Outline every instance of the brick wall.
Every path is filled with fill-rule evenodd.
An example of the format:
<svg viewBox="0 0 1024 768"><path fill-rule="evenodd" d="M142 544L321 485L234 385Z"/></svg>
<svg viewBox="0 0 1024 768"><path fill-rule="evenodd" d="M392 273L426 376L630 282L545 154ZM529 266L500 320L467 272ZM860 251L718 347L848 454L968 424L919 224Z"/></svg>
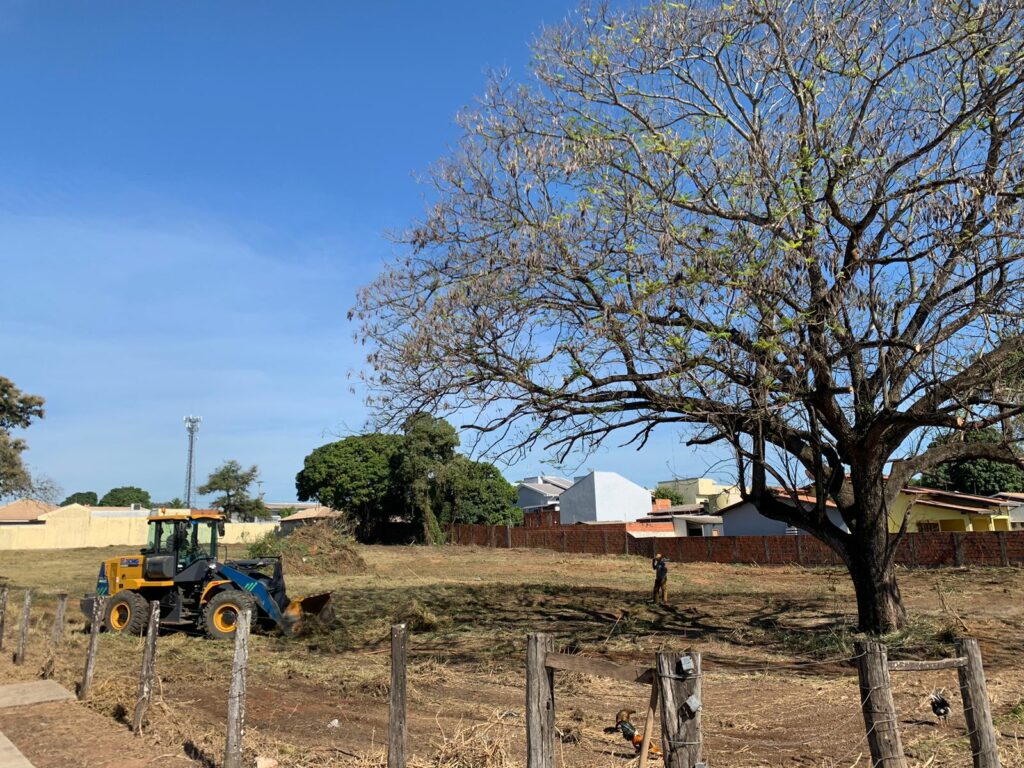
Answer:
<svg viewBox="0 0 1024 768"><path fill-rule="evenodd" d="M669 538L637 538L629 534L620 523L604 525L581 525L535 528L475 525L454 525L451 530L452 544L521 548L537 548L572 553L605 554L632 554L651 557L658 551L677 562L749 563L763 565L796 563L806 565L838 565L842 561L827 545L810 536L673 537ZM982 565L993 566L1024 565L1024 531L969 533L925 532L907 534L897 554L897 563L908 566L928 566Z"/></svg>

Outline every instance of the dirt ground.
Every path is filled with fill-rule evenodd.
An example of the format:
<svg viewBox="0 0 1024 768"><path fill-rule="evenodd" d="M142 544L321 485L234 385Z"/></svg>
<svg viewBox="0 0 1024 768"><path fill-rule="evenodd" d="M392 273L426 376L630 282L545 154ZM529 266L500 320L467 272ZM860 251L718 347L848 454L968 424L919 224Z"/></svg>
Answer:
<svg viewBox="0 0 1024 768"><path fill-rule="evenodd" d="M595 658L651 664L657 649L692 649L702 652L705 753L709 765L725 768L795 767L850 768L869 765L853 657L855 606L847 576L840 570L700 564L670 566L670 607L649 605L650 565L642 559L477 548L359 547L368 568L356 573L289 577L291 596L333 589L340 620L328 630L296 640L267 635L253 637L247 708L247 755L275 757L282 766L375 768L385 764L390 623L400 619L410 622L409 685L410 765L416 768L503 768L524 763L525 638L528 631L551 632L559 646ZM912 619L908 629L887 639L892 657L922 659L950 656L955 635L971 634L981 641L1004 767L1024 767L1024 570L976 568L901 572L900 583ZM160 680L145 742L148 748L213 767L222 757L231 645L175 632L160 638L157 663ZM632 750L618 737L602 733L620 707L644 711L649 688L567 673L556 673L558 764L567 768L598 768L636 765ZM934 768L970 765L970 755L955 671L894 675L894 691L910 765ZM75 596L92 590L99 561L115 551L3 552L0 574L12 587L12 607L20 604L18 587L38 590L28 665L17 669L0 659L0 682L29 677L46 661L55 593L65 589ZM90 708L121 729L134 698L141 647L140 639L103 635ZM55 678L74 690L85 653L84 621L72 612L72 625L55 657ZM955 710L947 725L938 725L927 704L928 693L944 688ZM7 644L14 642L13 618L8 621Z"/></svg>

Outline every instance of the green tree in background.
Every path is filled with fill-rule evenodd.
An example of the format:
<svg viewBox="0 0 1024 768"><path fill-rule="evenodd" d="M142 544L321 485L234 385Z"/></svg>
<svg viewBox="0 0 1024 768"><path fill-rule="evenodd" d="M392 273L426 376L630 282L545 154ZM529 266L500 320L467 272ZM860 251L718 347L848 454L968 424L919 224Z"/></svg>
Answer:
<svg viewBox="0 0 1024 768"><path fill-rule="evenodd" d="M175 497L167 501L153 505L159 508L172 509L182 509L186 507L185 502L179 497Z"/></svg>
<svg viewBox="0 0 1024 768"><path fill-rule="evenodd" d="M73 493L65 498L59 506L68 506L74 504L78 504L94 506L98 505L98 495L91 491Z"/></svg>
<svg viewBox="0 0 1024 768"><path fill-rule="evenodd" d="M516 506L516 490L493 464L485 462L476 462L462 455L457 454L438 471L436 479L435 506L440 523L444 525L452 523L477 524L501 524L514 525L523 521L522 510Z"/></svg>
<svg viewBox="0 0 1024 768"><path fill-rule="evenodd" d="M455 452L459 440L455 430L448 422L420 412L407 420L403 435L375 433L348 437L316 448L305 459L303 468L296 476L297 497L303 501L315 501L347 513L356 525L356 536L363 542L379 541L382 528L392 516L399 515L416 524L424 541L435 543L443 539L443 527L451 523L518 523L523 515L515 505L515 490L492 464L474 461Z"/></svg>
<svg viewBox="0 0 1024 768"><path fill-rule="evenodd" d="M12 496L26 496L33 495L34 485L30 474L22 460L22 454L28 446L23 440L14 438L10 434L12 429L26 429L31 422L44 416L43 398L21 392L10 379L0 376L0 498Z"/></svg>
<svg viewBox="0 0 1024 768"><path fill-rule="evenodd" d="M237 461L227 460L211 474L206 483L197 489L201 495L221 493L211 504L231 519L239 519L245 521L270 518L270 513L260 498L252 498L249 493L249 488L258 478L259 470L256 464L245 470Z"/></svg>
<svg viewBox="0 0 1024 768"><path fill-rule="evenodd" d="M152 503L151 498L149 493L141 488L133 486L123 486L114 488L107 492L99 501L99 506L122 507L137 504L143 507L151 507Z"/></svg>
<svg viewBox="0 0 1024 768"><path fill-rule="evenodd" d="M453 460L459 439L455 430L447 421L422 412L409 416L403 424L403 438L396 471L406 509L411 518L422 525L423 540L428 543L442 543L444 536L434 505L436 494L435 484L445 465Z"/></svg>
<svg viewBox="0 0 1024 768"><path fill-rule="evenodd" d="M1024 492L1024 471L1014 466L985 459L971 459L951 462L935 466L921 476L920 485L927 487L985 496L989 496L999 492ZM997 444L1003 442L1002 434L995 427L967 433L955 433L942 436L932 443L932 447L942 446L958 441Z"/></svg>
<svg viewBox="0 0 1024 768"><path fill-rule="evenodd" d="M671 486L663 485L658 485L653 493L654 498L658 498L669 499L673 506L686 504L685 498L682 494Z"/></svg>
<svg viewBox="0 0 1024 768"><path fill-rule="evenodd" d="M316 448L305 458L303 468L296 476L297 497L301 501L317 501L325 506L345 512L351 516L356 526L356 535L362 541L372 541L389 513L400 511L402 501L394 476L395 468L403 440L402 436L376 433L349 437Z"/></svg>

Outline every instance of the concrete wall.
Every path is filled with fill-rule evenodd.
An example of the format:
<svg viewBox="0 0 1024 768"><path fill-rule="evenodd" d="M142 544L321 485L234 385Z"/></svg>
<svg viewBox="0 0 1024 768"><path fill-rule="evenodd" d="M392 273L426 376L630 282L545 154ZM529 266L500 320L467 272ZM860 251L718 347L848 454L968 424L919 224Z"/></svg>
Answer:
<svg viewBox="0 0 1024 768"><path fill-rule="evenodd" d="M102 517L91 513L90 508L80 505L70 505L55 510L47 514L44 521L26 524L0 524L0 550L29 549L67 549L74 548L120 546L139 548L146 544L148 529L148 510L135 516ZM271 522L253 523L227 523L223 542L227 544L251 543L267 532L277 528L277 523Z"/></svg>
<svg viewBox="0 0 1024 768"><path fill-rule="evenodd" d="M649 514L652 507L651 495L648 490L613 472L593 472L581 479L561 494L559 501L561 524L568 525L579 522L609 522L634 521Z"/></svg>

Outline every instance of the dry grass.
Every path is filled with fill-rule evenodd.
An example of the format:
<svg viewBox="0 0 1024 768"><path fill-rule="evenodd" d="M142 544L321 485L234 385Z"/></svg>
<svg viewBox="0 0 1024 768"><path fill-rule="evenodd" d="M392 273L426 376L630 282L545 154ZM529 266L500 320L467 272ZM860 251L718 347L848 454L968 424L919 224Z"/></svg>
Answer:
<svg viewBox="0 0 1024 768"><path fill-rule="evenodd" d="M658 649L694 647L704 653L707 751L712 764L729 768L792 765L850 768L867 765L854 671L850 663L817 663L853 654L853 594L844 575L837 570L674 564L670 577L675 605L664 610L645 603L650 569L638 558L570 556L551 552L409 547L358 547L367 568L354 573L287 573L291 594L337 591L338 622L300 640L258 634L252 641L246 750L300 768L383 766L389 678L389 625L398 618L409 622L410 765L414 768L500 767L523 762L523 648L526 631L550 631L561 646L617 661L648 661ZM1024 638L1024 573L1013 568L902 572L901 585L914 621L906 631L888 639L895 655L920 658L948 654L953 630L966 625L982 641L1005 766L1024 768L1021 745ZM170 753L188 742L191 755L216 762L221 754L230 646L179 633L160 637L157 668L161 681L150 715L148 738ZM15 607L23 585L37 590L28 666L18 671L0 662L0 678L31 674L45 662L55 593L69 590L71 629L53 657L53 677L72 689L80 676L85 641L74 598L92 589L99 561L117 550L3 553L0 580L11 579ZM601 732L617 708L645 709L647 693L643 688L559 672L556 683L559 765L572 768L636 765L628 744ZM931 689L944 686L958 700L955 674L896 676L895 695L911 765L944 768L966 764L963 717L938 730L921 702ZM133 706L141 640L104 635L90 707L113 719Z"/></svg>

